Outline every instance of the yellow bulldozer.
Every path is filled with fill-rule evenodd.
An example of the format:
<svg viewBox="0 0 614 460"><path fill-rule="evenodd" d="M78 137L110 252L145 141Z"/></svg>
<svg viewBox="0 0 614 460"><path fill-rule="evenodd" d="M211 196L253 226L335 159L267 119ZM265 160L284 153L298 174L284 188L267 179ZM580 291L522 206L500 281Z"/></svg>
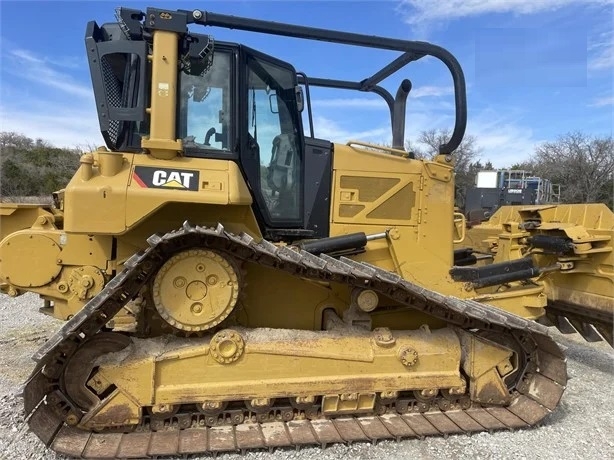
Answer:
<svg viewBox="0 0 614 460"><path fill-rule="evenodd" d="M0 290L11 296L34 291L45 301L42 311L67 322L34 355L36 365L22 392L30 429L55 452L74 457L148 457L425 436L534 426L557 407L567 384L565 355L539 320L549 303L544 286L531 280L566 269L562 256L509 258L486 265L466 263L473 255L454 249L464 234L463 219L454 213L454 152L464 136L467 112L465 82L461 66L449 52L437 45L235 17L204 11L119 8L114 22L86 25L85 43L101 131L106 145L81 157L79 169L64 189L54 193L52 206L4 204L0 207ZM218 27L399 52L399 57L366 79L350 81L307 76L288 63L249 48L192 32L188 25ZM403 149L406 102L412 83L403 78L394 96L379 83L425 55L438 59L448 68L454 85L455 127L433 161L418 160ZM310 93L312 86L371 92L382 97L390 109L392 149L355 141L337 144L314 137ZM605 237L589 242L612 259L612 242ZM611 304L611 292L602 295Z"/></svg>

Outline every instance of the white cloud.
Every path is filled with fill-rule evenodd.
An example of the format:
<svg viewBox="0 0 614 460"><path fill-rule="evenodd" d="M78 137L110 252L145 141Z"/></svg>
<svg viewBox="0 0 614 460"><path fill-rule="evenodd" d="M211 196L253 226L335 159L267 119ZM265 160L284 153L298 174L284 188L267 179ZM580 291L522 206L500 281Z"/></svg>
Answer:
<svg viewBox="0 0 614 460"><path fill-rule="evenodd" d="M103 140L99 130L98 120L93 104L91 109L84 107L68 107L62 108L47 106L28 100L24 100L21 105L0 105L0 131L17 132L33 138L40 138L49 142L54 146L69 148L82 147L94 145L103 145Z"/></svg>
<svg viewBox="0 0 614 460"><path fill-rule="evenodd" d="M421 110L408 113L406 116L406 120L405 139L410 140L414 144L422 132L432 129L452 129L454 124L454 116L449 112L437 113L429 108L425 108Z"/></svg>
<svg viewBox="0 0 614 460"><path fill-rule="evenodd" d="M611 4L611 0L447 0L443 1L437 0L402 0L401 7L410 8L406 18L407 23L418 25L425 21L431 21L445 19L455 19L492 13L502 13L531 14L559 9L572 4Z"/></svg>
<svg viewBox="0 0 614 460"><path fill-rule="evenodd" d="M480 152L479 158L484 162L491 161L495 167L502 168L526 160L533 154L535 149L543 140L538 138L529 126L524 126L513 119L490 109L485 109L477 112L469 118L466 134L475 136ZM346 123L323 117L316 117L314 121L316 137L328 139L334 142L345 143L350 140L358 140L366 142L390 144L392 137L388 117L382 114L382 117L372 117L374 128L366 130L353 130L349 127L356 125L355 119L348 119ZM454 118L452 114L445 112L440 113L426 109L412 113L408 113L406 122L405 139L411 140L414 145L419 146L416 141L422 131L433 129L452 129L454 124Z"/></svg>
<svg viewBox="0 0 614 460"><path fill-rule="evenodd" d="M390 142L391 136L391 128L387 125L366 130L353 130L344 128L340 123L328 118L320 116L314 116L314 132L316 137L329 140L333 142L345 143L351 140L358 140L366 142L381 143L385 143Z"/></svg>
<svg viewBox="0 0 614 460"><path fill-rule="evenodd" d="M382 98L365 98L358 97L354 98L342 98L312 99L312 105L316 111L321 108L334 108L379 109L388 110L388 106ZM412 100L424 98L437 98L454 94L454 88L451 86L433 86L425 85L412 90L409 95L408 104L411 105Z"/></svg>
<svg viewBox="0 0 614 460"><path fill-rule="evenodd" d="M49 58L2 40L2 60L3 70L10 78L5 78L2 84L0 111L0 130L17 132L33 138L41 138L58 147L72 148L104 144L100 133L92 89L82 82L84 67L80 58L66 57Z"/></svg>
<svg viewBox="0 0 614 460"><path fill-rule="evenodd" d="M495 167L507 167L526 160L534 153L535 149L544 140L536 138L532 129L528 126L523 126L510 119L498 114L492 110L484 110L469 119L467 132L475 136L477 143L481 150L480 158L485 161L490 160Z"/></svg>
<svg viewBox="0 0 614 460"><path fill-rule="evenodd" d="M65 71L67 69L74 69L74 62L67 58L56 61L52 61L38 55L28 50L20 49L9 50L7 59L3 59L6 70L10 73L30 81L40 86L46 86L65 93L69 95L91 100L93 101L93 93L90 87L82 84L75 79L71 74Z"/></svg>
<svg viewBox="0 0 614 460"><path fill-rule="evenodd" d="M495 167L506 167L529 158L533 154L535 149L543 140L528 126L517 119L523 116L523 112L510 107L505 110L486 108L482 109L478 108L470 111L466 134L475 136L480 152L482 162L491 161ZM315 136L337 142L344 143L350 140L359 140L367 142L390 144L392 139L389 116L386 111L371 111L369 115L354 113L346 117L316 114L314 120ZM444 110L436 104L419 102L410 105L406 117L405 139L411 140L414 146L422 131L433 129L452 129L454 125L454 115L453 106ZM346 106L359 103L349 99L344 99ZM372 126L371 130L364 127Z"/></svg>
<svg viewBox="0 0 614 460"><path fill-rule="evenodd" d="M600 97L595 99L589 106L592 107L599 107L614 106L614 96L603 96L605 97Z"/></svg>
<svg viewBox="0 0 614 460"><path fill-rule="evenodd" d="M384 100L380 98L376 99L356 98L333 98L329 99L316 99L312 100L312 107L316 110L320 108L348 108L371 109L388 109L388 107Z"/></svg>
<svg viewBox="0 0 614 460"><path fill-rule="evenodd" d="M611 27L610 29L600 33L593 39L589 45L589 52L591 55L588 62L589 70L595 71L611 69L614 68L614 33Z"/></svg>
<svg viewBox="0 0 614 460"><path fill-rule="evenodd" d="M431 86L425 85L411 90L409 97L410 98L440 97L454 94L454 88L451 86Z"/></svg>
<svg viewBox="0 0 614 460"><path fill-rule="evenodd" d="M530 126L524 126L514 119L514 111L512 107L503 115L500 110L487 108L470 112L466 131L466 135L473 135L480 152L479 158L482 162L491 161L495 167L506 167L518 162L526 160L534 153L535 147L543 141L535 135ZM454 123L454 117L452 113L445 112L437 113L427 109L413 114L408 114L405 138L411 140L413 145L420 147L417 141L422 131L433 129L440 130L448 129L452 130Z"/></svg>

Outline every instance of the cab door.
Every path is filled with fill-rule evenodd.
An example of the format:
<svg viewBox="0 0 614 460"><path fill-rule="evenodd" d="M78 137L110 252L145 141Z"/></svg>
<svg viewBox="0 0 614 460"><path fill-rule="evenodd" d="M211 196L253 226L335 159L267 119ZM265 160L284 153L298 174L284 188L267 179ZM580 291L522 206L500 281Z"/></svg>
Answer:
<svg viewBox="0 0 614 460"><path fill-rule="evenodd" d="M244 113L242 147L240 157L242 167L254 196L254 211L263 229L263 233L269 237L284 234L284 230L295 229L298 235L304 227L303 199L304 179L304 143L302 131L302 124L296 100L296 71L291 65L242 46L243 75L241 112Z"/></svg>

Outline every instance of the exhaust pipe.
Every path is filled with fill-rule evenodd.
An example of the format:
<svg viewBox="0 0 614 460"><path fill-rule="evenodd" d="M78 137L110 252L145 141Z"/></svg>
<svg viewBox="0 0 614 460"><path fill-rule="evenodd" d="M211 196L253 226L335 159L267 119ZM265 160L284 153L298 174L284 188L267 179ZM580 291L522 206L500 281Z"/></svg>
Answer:
<svg viewBox="0 0 614 460"><path fill-rule="evenodd" d="M404 79L401 83L397 91L394 102L393 113L392 140L392 148L401 150L405 150L404 145L406 109L406 101L412 86L410 80Z"/></svg>

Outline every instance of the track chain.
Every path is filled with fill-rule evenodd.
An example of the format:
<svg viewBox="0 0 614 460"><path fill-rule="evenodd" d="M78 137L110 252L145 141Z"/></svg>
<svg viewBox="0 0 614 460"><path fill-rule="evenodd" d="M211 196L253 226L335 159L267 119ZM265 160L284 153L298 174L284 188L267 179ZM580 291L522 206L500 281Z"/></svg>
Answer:
<svg viewBox="0 0 614 460"><path fill-rule="evenodd" d="M166 234L155 234L148 239L149 247L129 258L121 272L108 283L99 295L91 300L34 354L36 366L24 389L24 405L30 428L46 445L59 453L75 457L90 458L110 457L137 458L297 446L393 439L489 430L523 428L537 424L558 405L567 381L566 361L562 352L543 326L491 306L440 294L411 283L395 274L371 265L345 258L335 259L325 255L317 256L291 247L277 246L265 240L257 241L247 234L235 235L225 231L221 224L214 228L196 227L186 223L181 228ZM108 432L92 433L69 426L54 404L60 391L59 379L67 359L87 339L99 331L128 301L132 299L172 254L191 247L205 247L226 251L239 259L288 272L307 279L345 283L351 286L367 288L460 328L485 330L514 336L523 347L527 364L521 379L514 389L514 399L508 407L483 407L474 404L468 409L441 410L435 407L424 413L388 413L377 416L360 416L326 419L281 421L261 423L248 422L234 426L190 427L183 429L171 427L158 431Z"/></svg>

